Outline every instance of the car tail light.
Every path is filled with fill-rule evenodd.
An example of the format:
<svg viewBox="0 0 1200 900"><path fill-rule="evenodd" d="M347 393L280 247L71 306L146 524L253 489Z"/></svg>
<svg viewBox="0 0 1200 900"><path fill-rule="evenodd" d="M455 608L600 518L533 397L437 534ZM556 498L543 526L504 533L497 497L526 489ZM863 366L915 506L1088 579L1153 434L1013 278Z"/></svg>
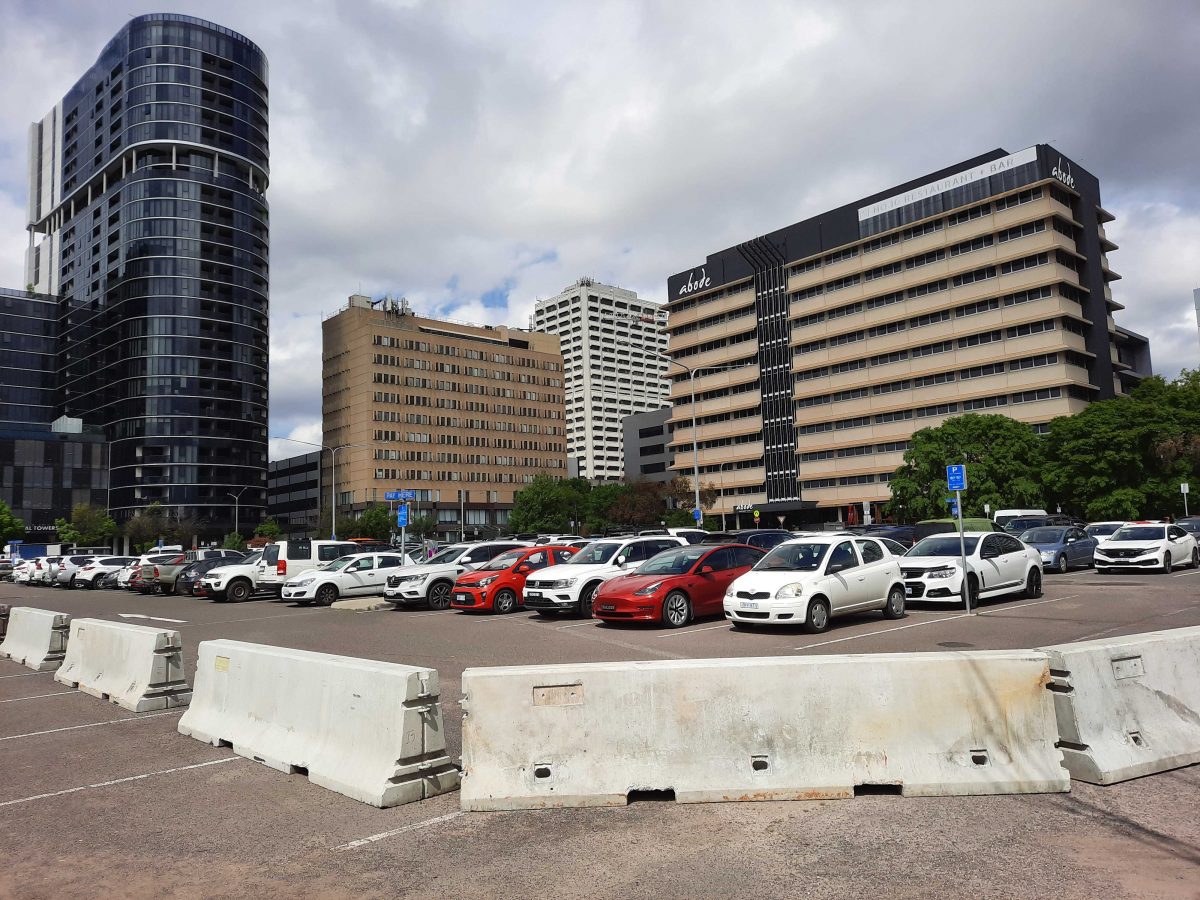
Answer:
<svg viewBox="0 0 1200 900"><path fill-rule="evenodd" d="M153 572L153 574L155 578L159 577L159 568L155 565Z"/></svg>
<svg viewBox="0 0 1200 900"><path fill-rule="evenodd" d="M276 570L277 576L281 577L286 576L287 570L287 564L285 560L281 559L277 561L277 568Z"/></svg>

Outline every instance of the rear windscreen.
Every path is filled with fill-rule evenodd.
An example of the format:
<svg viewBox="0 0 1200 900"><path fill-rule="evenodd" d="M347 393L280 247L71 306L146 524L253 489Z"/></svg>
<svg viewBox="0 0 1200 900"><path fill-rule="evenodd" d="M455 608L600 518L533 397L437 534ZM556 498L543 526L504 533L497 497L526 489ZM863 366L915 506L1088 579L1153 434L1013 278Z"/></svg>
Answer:
<svg viewBox="0 0 1200 900"><path fill-rule="evenodd" d="M270 544L265 547L262 554L261 561L270 566L274 566L278 562L279 552L279 548L277 544Z"/></svg>

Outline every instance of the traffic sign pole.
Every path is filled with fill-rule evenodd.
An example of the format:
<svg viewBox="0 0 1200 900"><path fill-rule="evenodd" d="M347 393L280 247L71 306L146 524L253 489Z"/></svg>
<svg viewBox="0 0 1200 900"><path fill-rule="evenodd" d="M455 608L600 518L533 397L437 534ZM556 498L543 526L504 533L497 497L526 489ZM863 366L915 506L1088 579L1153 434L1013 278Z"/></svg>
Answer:
<svg viewBox="0 0 1200 900"><path fill-rule="evenodd" d="M1184 513L1185 519L1188 515L1188 495L1190 491L1190 484L1186 482L1180 484L1180 489L1183 496L1184 508Z"/></svg>
<svg viewBox="0 0 1200 900"><path fill-rule="evenodd" d="M972 613L965 547L965 533L963 520L961 494L967 487L966 468L964 464L956 464L946 466L947 487L955 493L955 512L957 520L960 543L960 559L962 567L961 589L964 606L968 614Z"/></svg>

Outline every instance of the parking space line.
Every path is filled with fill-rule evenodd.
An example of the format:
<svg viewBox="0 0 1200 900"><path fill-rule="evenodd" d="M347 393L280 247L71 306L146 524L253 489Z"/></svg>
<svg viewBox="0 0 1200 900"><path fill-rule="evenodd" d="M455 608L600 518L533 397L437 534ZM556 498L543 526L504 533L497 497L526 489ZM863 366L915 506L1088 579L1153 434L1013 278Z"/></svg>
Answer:
<svg viewBox="0 0 1200 900"><path fill-rule="evenodd" d="M319 614L326 611L323 609L315 609L313 610L300 610L290 614L284 614L262 617L228 620L219 620L208 622L193 622L180 627L204 627L217 625L261 621L282 618L291 618L299 616Z"/></svg>
<svg viewBox="0 0 1200 900"><path fill-rule="evenodd" d="M1075 598L1080 595L1070 595L1063 597L1046 599L997 608L992 610L978 612L982 616L988 616L1016 609L1061 601Z"/></svg>
<svg viewBox="0 0 1200 900"><path fill-rule="evenodd" d="M145 715L85 724L63 727L40 731L0 737L0 742L8 741L69 731L87 728L131 722L171 715L182 715L183 709L170 711L153 713Z"/></svg>
<svg viewBox="0 0 1200 900"><path fill-rule="evenodd" d="M242 759L239 755L233 755L219 759L187 766L177 767L114 780L57 791L9 801L0 802L0 808L80 792L85 790L101 788L189 770L197 769Z"/></svg>
<svg viewBox="0 0 1200 900"><path fill-rule="evenodd" d="M862 638L872 637L896 631L936 624L960 618L969 617L970 613L960 613L940 619L908 624L845 637L794 648L797 651L849 641Z"/></svg>
<svg viewBox="0 0 1200 900"><path fill-rule="evenodd" d="M1176 574L1171 577L1184 577L1193 575L1200 574L1200 570L1193 569L1188 571Z"/></svg>
<svg viewBox="0 0 1200 900"><path fill-rule="evenodd" d="M0 701L2 703L19 702L29 700L46 698L81 693L77 690L68 690L70 691L57 692L41 695L36 695L28 697L24 697L5 700Z"/></svg>
<svg viewBox="0 0 1200 900"><path fill-rule="evenodd" d="M699 632L721 628L730 629L731 627L728 620L720 623L702 628L696 628L685 631L681 631L655 636L659 639L682 636Z"/></svg>
<svg viewBox="0 0 1200 900"><path fill-rule="evenodd" d="M595 620L587 620L566 625L556 626L556 630L563 630L563 629L579 627L586 625L594 625L596 624Z"/></svg>
<svg viewBox="0 0 1200 900"><path fill-rule="evenodd" d="M455 614L458 610L439 610L439 611L420 613L412 613L404 617L417 617L438 616Z"/></svg>
<svg viewBox="0 0 1200 900"><path fill-rule="evenodd" d="M402 827L353 841L330 849L335 852L349 850L404 833L428 827L448 821L463 815L463 811L459 810L424 821L410 824Z"/></svg>
<svg viewBox="0 0 1200 900"><path fill-rule="evenodd" d="M40 671L38 672L30 672L0 676L0 678L27 677L53 674L53 671Z"/></svg>

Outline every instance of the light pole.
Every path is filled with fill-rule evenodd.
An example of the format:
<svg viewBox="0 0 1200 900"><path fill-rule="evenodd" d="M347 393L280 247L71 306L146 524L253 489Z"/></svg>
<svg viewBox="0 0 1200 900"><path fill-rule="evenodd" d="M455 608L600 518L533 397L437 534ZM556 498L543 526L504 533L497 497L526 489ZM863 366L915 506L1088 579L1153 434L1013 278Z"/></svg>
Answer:
<svg viewBox="0 0 1200 900"><path fill-rule="evenodd" d="M695 387L695 377L698 372L705 372L710 373L750 367L755 366L756 362L742 363L727 365L703 366L692 368L670 357L659 356L670 364L676 365L688 372L690 387L690 399L692 423L692 439L694 482L694 508L697 512L701 509L700 498L700 480L698 450L698 429ZM698 526L703 519L696 519Z"/></svg>
<svg viewBox="0 0 1200 900"><path fill-rule="evenodd" d="M247 486L239 490L236 494L229 492L226 495L234 498L235 502L235 510L234 533L240 536L239 525L239 517L240 495L249 487Z"/></svg>
<svg viewBox="0 0 1200 900"><path fill-rule="evenodd" d="M722 523L721 528L722 532L726 530L726 516L725 507L724 480L723 476L726 466L732 466L732 462L727 461L720 464L718 471L720 482L721 500L722 504L721 519Z"/></svg>
<svg viewBox="0 0 1200 900"><path fill-rule="evenodd" d="M357 447L368 446L378 443L374 441L362 442L331 446L290 438L277 438L277 439L319 448L319 449L331 451L331 482L330 487L331 531L330 540L337 540L336 529L336 455L339 450Z"/></svg>

